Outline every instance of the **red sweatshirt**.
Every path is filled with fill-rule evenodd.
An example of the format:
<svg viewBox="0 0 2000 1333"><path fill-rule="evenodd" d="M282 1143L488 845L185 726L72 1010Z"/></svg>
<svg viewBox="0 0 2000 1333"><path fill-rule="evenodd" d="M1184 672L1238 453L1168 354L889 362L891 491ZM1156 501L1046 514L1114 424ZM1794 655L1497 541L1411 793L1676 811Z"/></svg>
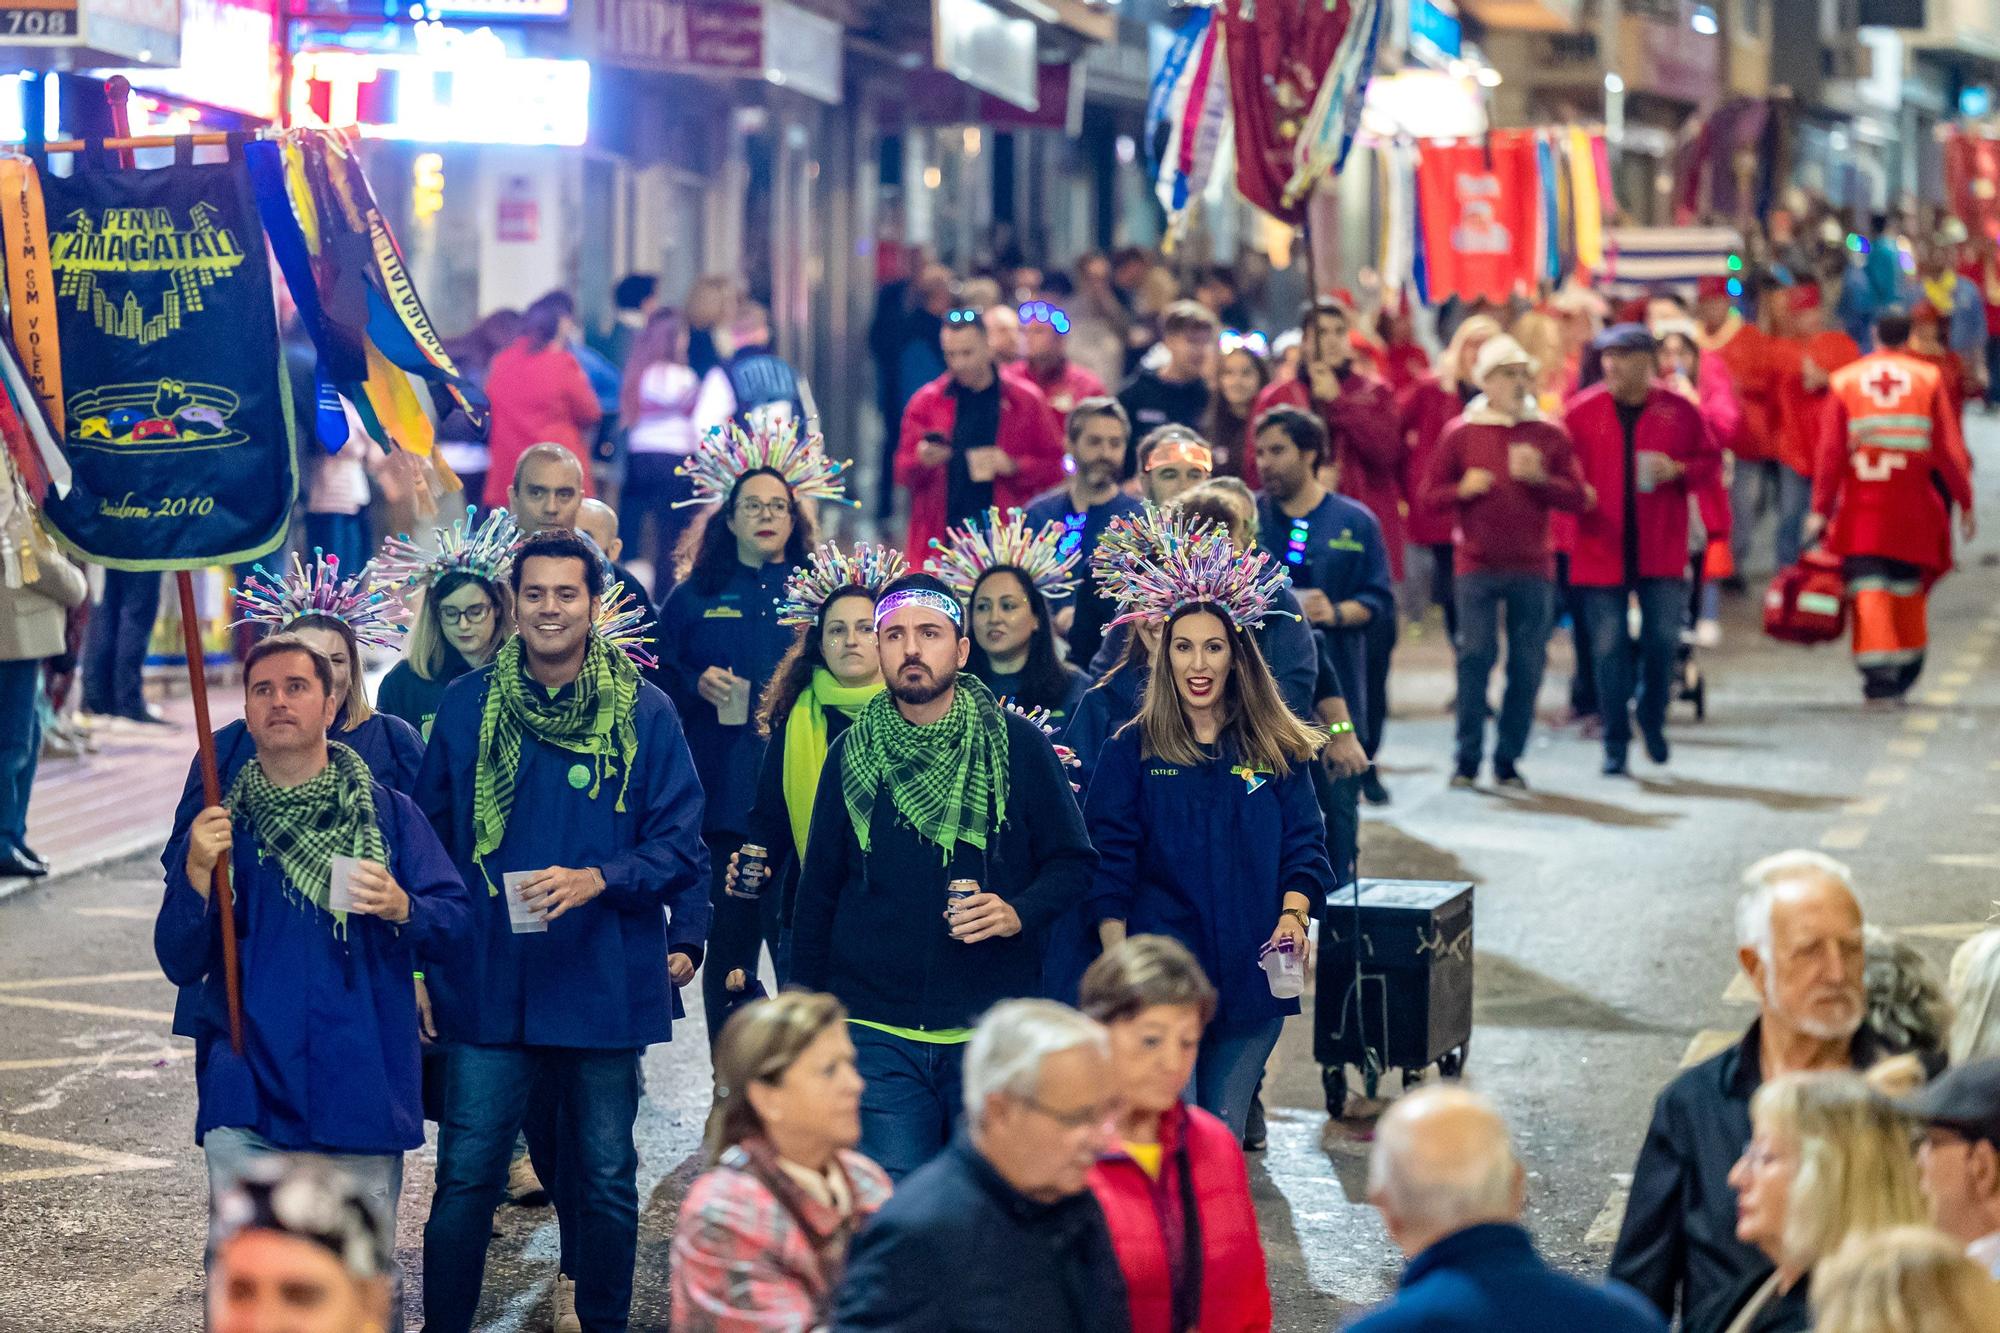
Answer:
<svg viewBox="0 0 2000 1333"><path fill-rule="evenodd" d="M1538 418L1511 424L1479 403L1448 425L1437 442L1420 496L1422 506L1454 514L1455 571L1528 574L1553 579L1554 561L1548 526L1551 508L1579 512L1587 507L1585 482L1568 437L1561 427ZM1533 484L1513 479L1509 470L1510 448L1524 443L1539 450L1547 481ZM1462 476L1471 468L1485 468L1496 478L1490 491L1465 501L1457 493Z"/></svg>

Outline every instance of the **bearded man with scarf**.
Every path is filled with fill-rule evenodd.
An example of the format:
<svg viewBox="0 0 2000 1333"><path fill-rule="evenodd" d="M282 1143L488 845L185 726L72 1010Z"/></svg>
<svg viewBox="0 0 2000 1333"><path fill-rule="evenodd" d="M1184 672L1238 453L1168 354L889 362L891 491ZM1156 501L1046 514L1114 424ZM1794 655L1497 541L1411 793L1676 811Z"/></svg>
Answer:
<svg viewBox="0 0 2000 1333"><path fill-rule="evenodd" d="M899 1181L945 1148L959 1115L962 1056L977 1017L1003 999L1039 995L1046 932L1090 888L1097 862L1066 774L1048 739L1032 722L1001 709L983 682L963 671L969 652L962 605L941 579L913 573L885 585L873 613L886 690L873 698L831 748L816 797L794 919L792 982L835 995L846 1006L864 1088L861 1150ZM973 880L978 891L948 908L947 886Z"/></svg>
<svg viewBox="0 0 2000 1333"><path fill-rule="evenodd" d="M329 659L303 637L279 633L255 645L244 664L246 729L254 746L219 805L182 811L163 857L167 885L155 930L155 951L166 974L191 1000L188 1033L197 1039L197 1139L207 1157L213 1198L240 1181L254 1159L284 1152L331 1156L375 1206L391 1241L404 1152L423 1145L418 1025L411 974L467 929L467 901L458 873L413 801L376 781L356 751L326 737L340 704ZM220 915L213 892L214 870L228 859L240 960L244 1038L240 1052L231 1043ZM332 875L336 856L360 860L336 902Z"/></svg>
<svg viewBox="0 0 2000 1333"><path fill-rule="evenodd" d="M1526 787L1517 765L1528 741L1554 619L1554 559L1548 522L1552 509L1581 513L1592 500L1566 431L1541 417L1532 395L1533 360L1519 342L1503 333L1481 345L1472 376L1482 391L1439 438L1420 498L1422 505L1452 515L1457 633L1456 763L1452 786L1474 785L1484 753L1489 678L1499 658L1500 614L1504 605L1507 641L1506 680L1493 765L1495 780L1504 787Z"/></svg>
<svg viewBox="0 0 2000 1333"><path fill-rule="evenodd" d="M704 802L680 723L669 700L594 628L606 577L593 549L571 531L532 536L518 551L511 572L518 630L488 665L451 683L439 705L419 785L425 810L471 889L475 916L468 946L427 972L440 1034L450 1043L435 1192L424 1240L425 1326L437 1333L467 1333L476 1315L493 1213L504 1194L509 1160L534 1085L554 1096L560 1108L554 1201L563 1235L563 1283L585 1328L616 1331L627 1327L637 1235L635 1124L642 1048L671 1038L680 987L696 973L709 919L707 851L700 837Z"/></svg>

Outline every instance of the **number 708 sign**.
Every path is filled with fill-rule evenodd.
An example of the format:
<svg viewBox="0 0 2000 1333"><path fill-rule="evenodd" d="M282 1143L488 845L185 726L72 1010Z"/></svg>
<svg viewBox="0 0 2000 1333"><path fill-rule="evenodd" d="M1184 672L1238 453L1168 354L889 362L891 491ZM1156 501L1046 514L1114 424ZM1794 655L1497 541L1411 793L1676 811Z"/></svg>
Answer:
<svg viewBox="0 0 2000 1333"><path fill-rule="evenodd" d="M0 44L73 44L79 37L77 0L0 0Z"/></svg>

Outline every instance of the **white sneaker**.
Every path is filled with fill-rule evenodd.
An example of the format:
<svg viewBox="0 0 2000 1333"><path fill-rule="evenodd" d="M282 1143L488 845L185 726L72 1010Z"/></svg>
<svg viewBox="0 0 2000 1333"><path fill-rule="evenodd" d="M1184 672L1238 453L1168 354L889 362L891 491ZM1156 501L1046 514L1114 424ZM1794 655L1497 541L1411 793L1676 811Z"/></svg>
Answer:
<svg viewBox="0 0 2000 1333"><path fill-rule="evenodd" d="M576 1310L575 1280L559 1273L556 1279L553 1291L554 1314L553 1323L553 1333L582 1333L582 1326Z"/></svg>
<svg viewBox="0 0 2000 1333"><path fill-rule="evenodd" d="M1694 633L1694 641L1697 646L1704 649L1712 649L1719 648L1722 642L1722 627L1719 621L1704 619L1697 623Z"/></svg>

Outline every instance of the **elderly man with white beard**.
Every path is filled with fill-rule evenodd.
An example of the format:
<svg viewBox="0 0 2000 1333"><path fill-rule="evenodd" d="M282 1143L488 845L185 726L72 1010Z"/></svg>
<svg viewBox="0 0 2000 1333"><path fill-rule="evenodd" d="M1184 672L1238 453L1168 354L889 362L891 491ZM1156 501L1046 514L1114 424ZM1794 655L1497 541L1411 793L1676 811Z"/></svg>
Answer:
<svg viewBox="0 0 2000 1333"><path fill-rule="evenodd" d="M1681 1073L1661 1093L1638 1157L1624 1221L1610 1264L1610 1276L1634 1286L1671 1319L1678 1304L1683 1320L1730 1290L1767 1261L1736 1237L1737 1201L1726 1177L1751 1138L1749 1099L1764 1081L1784 1073L1865 1068L1887 1050L1865 1025L1863 919L1847 866L1819 853L1794 849L1768 857L1749 867L1736 912L1738 961L1759 996L1759 1015L1737 1045Z"/></svg>

